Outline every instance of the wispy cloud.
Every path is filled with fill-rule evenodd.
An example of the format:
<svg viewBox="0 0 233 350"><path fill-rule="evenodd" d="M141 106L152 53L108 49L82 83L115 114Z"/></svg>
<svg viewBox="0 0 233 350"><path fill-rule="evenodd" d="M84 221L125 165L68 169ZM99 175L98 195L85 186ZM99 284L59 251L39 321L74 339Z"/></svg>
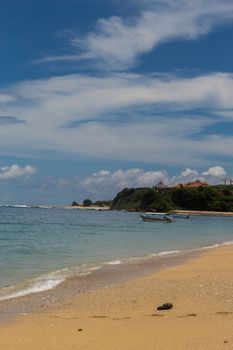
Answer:
<svg viewBox="0 0 233 350"><path fill-rule="evenodd" d="M0 106L3 102L3 104L5 103L12 102L14 100L13 96L8 95L4 94L0 94Z"/></svg>
<svg viewBox="0 0 233 350"><path fill-rule="evenodd" d="M220 121L230 120L231 116L220 112L233 108L233 79L231 74L215 74L190 78L181 78L174 76L147 76L132 74L110 74L100 77L84 75L72 75L47 79L22 82L8 88L8 93L15 102L2 104L0 108L0 115L14 116L25 121L24 123L1 124L0 135L0 145L5 153L7 149L16 152L32 152L49 151L102 159L109 159L166 164L195 164L199 162L205 162L208 157L217 157L222 155L232 157L233 134L226 137L217 133L205 136L204 129ZM162 105L166 108L167 114L159 113ZM202 114L201 108L208 109L209 115Z"/></svg>
<svg viewBox="0 0 233 350"><path fill-rule="evenodd" d="M217 26L233 20L233 3L229 0L199 0L195 1L189 0L150 0L146 1L134 1L135 6L141 8L140 14L130 18L123 18L115 16L98 20L95 30L89 33L85 37L76 36L69 40L71 54L56 54L53 56L46 56L35 62L42 63L54 61L75 61L86 60L96 67L106 70L125 70L137 64L139 58L144 54L148 53L153 50L162 43L174 40L194 40L203 35L205 35Z"/></svg>
<svg viewBox="0 0 233 350"><path fill-rule="evenodd" d="M24 123L24 121L20 119L16 118L18 117L8 116L4 116L0 115L0 125L13 124L19 124Z"/></svg>

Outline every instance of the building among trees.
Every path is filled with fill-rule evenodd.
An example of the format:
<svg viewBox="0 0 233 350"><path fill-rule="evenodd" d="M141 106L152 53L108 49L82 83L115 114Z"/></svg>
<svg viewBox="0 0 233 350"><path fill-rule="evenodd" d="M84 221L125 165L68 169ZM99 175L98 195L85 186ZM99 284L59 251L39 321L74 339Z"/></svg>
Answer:
<svg viewBox="0 0 233 350"><path fill-rule="evenodd" d="M197 180L194 181L185 183L179 183L173 187L177 188L192 188L203 187L210 186L208 182Z"/></svg>

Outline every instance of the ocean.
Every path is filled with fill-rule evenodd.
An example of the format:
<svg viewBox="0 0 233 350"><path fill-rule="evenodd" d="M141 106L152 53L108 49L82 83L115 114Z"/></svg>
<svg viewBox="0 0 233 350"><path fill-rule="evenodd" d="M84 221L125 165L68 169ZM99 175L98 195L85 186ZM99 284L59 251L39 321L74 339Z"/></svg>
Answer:
<svg viewBox="0 0 233 350"><path fill-rule="evenodd" d="M220 244L233 244L233 217L221 217L193 216L189 219L177 219L174 223L153 222L143 222L139 213L119 211L100 211L71 209L19 207L2 207L0 209L0 301L42 291L53 288L70 277L89 275L105 266L111 266L143 261L156 257L170 255L175 255L179 253L212 248Z"/></svg>

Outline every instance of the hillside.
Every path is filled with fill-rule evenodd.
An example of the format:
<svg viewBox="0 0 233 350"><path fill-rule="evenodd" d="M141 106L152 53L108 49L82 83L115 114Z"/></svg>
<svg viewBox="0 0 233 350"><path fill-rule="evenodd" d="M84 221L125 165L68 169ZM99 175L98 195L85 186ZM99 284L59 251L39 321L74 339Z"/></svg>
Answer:
<svg viewBox="0 0 233 350"><path fill-rule="evenodd" d="M117 194L112 203L111 209L116 210L145 211L160 211L165 212L176 209L185 210L217 211L229 212L233 210L233 185L219 185L217 186L213 186L193 188L148 188L126 188Z"/></svg>

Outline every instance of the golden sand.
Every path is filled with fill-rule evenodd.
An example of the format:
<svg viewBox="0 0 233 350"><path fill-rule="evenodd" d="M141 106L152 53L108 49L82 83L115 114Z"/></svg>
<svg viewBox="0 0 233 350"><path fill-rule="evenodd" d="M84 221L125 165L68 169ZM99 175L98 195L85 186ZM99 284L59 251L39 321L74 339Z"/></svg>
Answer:
<svg viewBox="0 0 233 350"><path fill-rule="evenodd" d="M167 269L152 275L97 291L84 294L52 311L37 315L24 316L15 321L0 327L0 350L73 350L77 349L104 350L158 350L227 349L233 349L233 246L228 246L210 250L201 256L182 265ZM157 311L157 306L170 301L174 306L171 310L163 311Z"/></svg>

